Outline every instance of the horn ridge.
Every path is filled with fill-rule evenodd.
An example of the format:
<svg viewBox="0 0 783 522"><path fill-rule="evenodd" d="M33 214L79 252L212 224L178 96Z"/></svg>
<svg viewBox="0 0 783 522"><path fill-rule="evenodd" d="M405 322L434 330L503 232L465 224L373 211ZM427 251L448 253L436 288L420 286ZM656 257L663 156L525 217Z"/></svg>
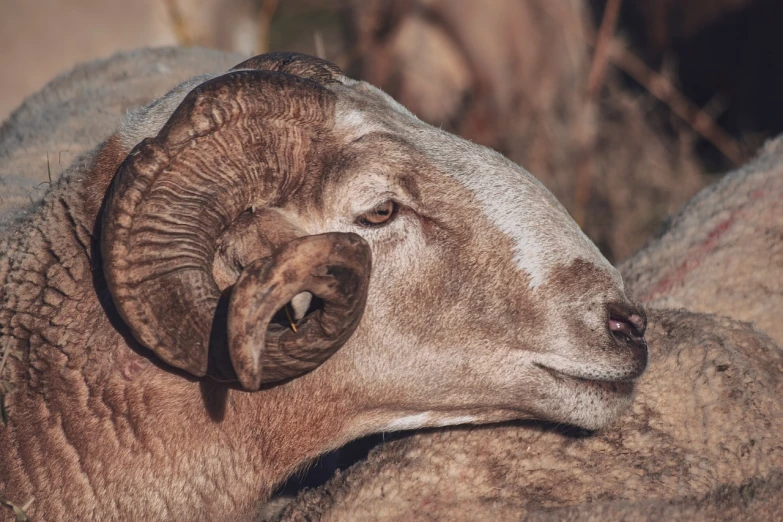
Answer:
<svg viewBox="0 0 783 522"><path fill-rule="evenodd" d="M203 83L188 94L156 137L146 139L134 148L118 170L107 197L101 236L104 276L119 313L137 339L167 363L198 376L206 375L211 324L221 294L210 272L218 237L245 209L285 198L283 191L295 190L302 182L306 166L317 166L317 148L329 145L313 137L319 136L331 125L334 109L334 94L311 80L276 71L236 70Z"/></svg>
<svg viewBox="0 0 783 522"><path fill-rule="evenodd" d="M327 60L299 53L285 52L275 52L256 56L237 65L231 70L249 69L277 71L312 80L324 85L338 83L343 74L340 68Z"/></svg>

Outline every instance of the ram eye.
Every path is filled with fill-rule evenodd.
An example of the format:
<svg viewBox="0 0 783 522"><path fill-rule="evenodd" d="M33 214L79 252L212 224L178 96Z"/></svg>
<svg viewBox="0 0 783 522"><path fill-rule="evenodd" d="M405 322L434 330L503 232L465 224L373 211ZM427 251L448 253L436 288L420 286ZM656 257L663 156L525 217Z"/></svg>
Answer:
<svg viewBox="0 0 783 522"><path fill-rule="evenodd" d="M378 205L369 211L361 215L356 220L356 224L367 227L374 227L386 225L392 221L397 214L398 210L398 204L393 201L389 200Z"/></svg>

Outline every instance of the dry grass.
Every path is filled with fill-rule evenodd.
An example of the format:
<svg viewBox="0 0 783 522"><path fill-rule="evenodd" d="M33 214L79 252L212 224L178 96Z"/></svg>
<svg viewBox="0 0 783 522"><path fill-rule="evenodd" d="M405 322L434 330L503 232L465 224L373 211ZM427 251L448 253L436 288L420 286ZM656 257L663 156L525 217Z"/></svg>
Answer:
<svg viewBox="0 0 783 522"><path fill-rule="evenodd" d="M11 350L8 346L3 349L2 357L0 359L0 422L3 426L7 426L8 420L8 414L5 402L5 397L10 391L11 387L11 383L3 377L9 355Z"/></svg>
<svg viewBox="0 0 783 522"><path fill-rule="evenodd" d="M539 5L552 16L559 21L588 45L596 48L596 56L602 58L599 65L608 58L608 61L640 83L648 92L666 105L675 114L688 124L699 134L713 145L737 167L746 161L747 157L735 139L719 126L709 113L698 107L679 91L669 79L648 67L645 63L617 41L602 34L597 38L593 32L583 26L566 5L558 1L539 0ZM611 23L606 25L613 31L613 24L616 24L616 12L612 23L614 9L619 10L620 0L611 0L608 4L604 19ZM603 76L599 68L595 68L596 84Z"/></svg>
<svg viewBox="0 0 783 522"><path fill-rule="evenodd" d="M609 0L605 9L587 81L587 99L584 109L588 121L596 121L595 115L598 110L599 96L604 83L609 60L609 50L617 25L622 0ZM592 163L589 159L591 151L595 150L597 134L595 125L589 127L582 140L582 149L579 155L579 162L576 169L576 179L574 183L574 203L572 209L572 215L581 228L585 228L586 211L590 196L590 189L592 177Z"/></svg>
<svg viewBox="0 0 783 522"><path fill-rule="evenodd" d="M21 506L17 505L12 502L0 497L0 503L8 507L13 510L14 515L17 522L25 522L29 520L26 512L32 504L35 497L31 497L26 503Z"/></svg>
<svg viewBox="0 0 783 522"><path fill-rule="evenodd" d="M169 16L169 22L179 44L179 45L187 47L192 46L194 43L192 32L185 19L179 5L176 0L165 0L166 9Z"/></svg>
<svg viewBox="0 0 783 522"><path fill-rule="evenodd" d="M278 0L264 0L260 9L257 22L259 29L256 51L259 55L270 51L270 34L272 22L273 19L278 7Z"/></svg>
<svg viewBox="0 0 783 522"><path fill-rule="evenodd" d="M12 509L16 518L16 522L26 522L30 520L27 516L27 511L33 503L36 497L30 497L30 499L26 502L23 505L19 506L10 501L0 497L0 503Z"/></svg>

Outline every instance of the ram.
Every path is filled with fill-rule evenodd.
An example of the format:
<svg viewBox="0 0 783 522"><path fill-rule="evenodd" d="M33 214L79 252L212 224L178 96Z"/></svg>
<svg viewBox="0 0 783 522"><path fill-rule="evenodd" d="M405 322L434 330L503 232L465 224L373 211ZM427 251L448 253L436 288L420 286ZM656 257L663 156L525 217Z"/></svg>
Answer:
<svg viewBox="0 0 783 522"><path fill-rule="evenodd" d="M635 381L646 368L645 312L628 298L621 278L540 182L498 154L426 125L379 90L346 77L329 62L294 54L272 54L249 59L227 73L191 81L125 118L116 133L70 167L38 205L8 223L0 235L0 330L5 368L7 426L0 428L0 495L38 519L250 520L276 485L318 455L371 432L534 417L596 429L615 419L631 402Z"/></svg>

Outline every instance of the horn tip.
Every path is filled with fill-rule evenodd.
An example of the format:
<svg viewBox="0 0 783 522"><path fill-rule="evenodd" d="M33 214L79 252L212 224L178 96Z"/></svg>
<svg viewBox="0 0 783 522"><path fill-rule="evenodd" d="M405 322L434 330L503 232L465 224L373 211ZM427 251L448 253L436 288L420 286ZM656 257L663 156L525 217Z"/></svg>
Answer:
<svg viewBox="0 0 783 522"><path fill-rule="evenodd" d="M260 389L262 382L262 378L260 365L257 364L250 367L245 366L240 369L235 368L238 379L243 388L247 391L257 391Z"/></svg>

